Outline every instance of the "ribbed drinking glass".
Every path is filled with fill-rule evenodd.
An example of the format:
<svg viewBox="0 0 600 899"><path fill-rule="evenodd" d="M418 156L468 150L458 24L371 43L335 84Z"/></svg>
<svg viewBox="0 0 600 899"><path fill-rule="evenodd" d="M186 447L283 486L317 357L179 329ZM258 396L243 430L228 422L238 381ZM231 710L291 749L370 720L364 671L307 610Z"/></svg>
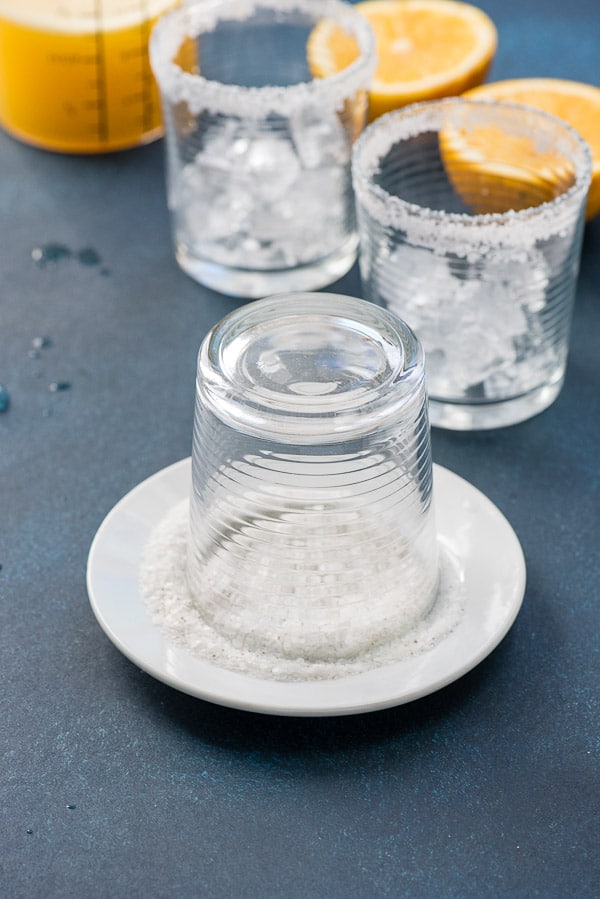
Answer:
<svg viewBox="0 0 600 899"><path fill-rule="evenodd" d="M435 599L438 582L438 550L432 499L432 467L422 349L411 331L393 315L363 300L327 294L303 294L274 297L245 305L218 323L206 337L199 352L192 464L188 581L199 611L210 624L242 649L316 661L347 659L402 634L428 614Z"/></svg>
<svg viewBox="0 0 600 899"><path fill-rule="evenodd" d="M564 380L591 168L590 150L580 136L566 124L541 111L515 104L453 99L414 105L380 118L364 132L354 149L353 170L361 239L360 262L365 296L391 309L411 326L424 346L431 424L456 429L490 428L516 423L542 411L556 399Z"/></svg>

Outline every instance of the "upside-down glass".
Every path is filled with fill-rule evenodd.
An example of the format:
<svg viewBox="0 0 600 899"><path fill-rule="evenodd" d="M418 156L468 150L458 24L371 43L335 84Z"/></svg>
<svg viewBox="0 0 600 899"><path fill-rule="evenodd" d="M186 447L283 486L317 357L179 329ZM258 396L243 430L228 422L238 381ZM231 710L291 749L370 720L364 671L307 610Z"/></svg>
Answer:
<svg viewBox="0 0 600 899"><path fill-rule="evenodd" d="M167 140L167 188L176 256L181 268L198 281L230 295L257 297L283 290L314 289L332 282L345 273L355 260L358 241L350 174L351 144L365 124L368 85L375 66L374 41L370 26L350 5L339 0L199 0L165 16L156 26L151 39L151 60L161 93ZM358 58L338 74L327 78L313 78L309 69L309 40L325 17L356 41Z"/></svg>
<svg viewBox="0 0 600 899"><path fill-rule="evenodd" d="M458 430L499 427L524 420L550 406L562 387L567 359L571 316L577 280L587 192L590 184L591 158L587 145L569 126L544 112L514 104L453 99L416 105L382 117L365 131L354 148L353 171L361 239L360 263L365 295L394 311L410 325L424 346L431 424Z"/></svg>
<svg viewBox="0 0 600 899"><path fill-rule="evenodd" d="M432 469L422 351L412 332L388 312L362 300L334 295L300 294L261 299L232 312L208 333L199 352L192 462L188 580L198 610L207 622L242 649L313 662L347 659L404 633L427 614L435 599L438 580L438 553L432 499Z"/></svg>

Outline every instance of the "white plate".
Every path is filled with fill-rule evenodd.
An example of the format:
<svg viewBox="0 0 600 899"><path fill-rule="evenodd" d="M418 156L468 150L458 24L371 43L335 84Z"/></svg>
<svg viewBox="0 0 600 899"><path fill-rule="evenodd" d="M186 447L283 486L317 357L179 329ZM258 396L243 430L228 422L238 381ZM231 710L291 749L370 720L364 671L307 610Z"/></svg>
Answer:
<svg viewBox="0 0 600 899"><path fill-rule="evenodd" d="M525 563L520 543L505 517L480 491L458 476L435 464L433 474L439 540L453 558L457 579L463 580L464 611L456 628L431 649L388 666L337 679L288 682L269 680L220 668L168 640L161 628L150 619L137 585L142 550L152 530L172 507L190 495L190 459L185 459L156 473L124 496L103 521L93 541L88 558L87 583L91 606L102 628L117 648L147 673L178 690L221 705L262 713L301 716L356 714L406 703L444 687L476 666L498 645L513 623L520 608L525 590Z"/></svg>

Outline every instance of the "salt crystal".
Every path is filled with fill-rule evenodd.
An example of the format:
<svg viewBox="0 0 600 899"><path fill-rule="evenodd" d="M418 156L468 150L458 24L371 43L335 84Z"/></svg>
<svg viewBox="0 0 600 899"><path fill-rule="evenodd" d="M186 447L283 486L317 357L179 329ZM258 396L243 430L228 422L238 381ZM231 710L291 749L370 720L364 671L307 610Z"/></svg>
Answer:
<svg viewBox="0 0 600 899"><path fill-rule="evenodd" d="M347 4L347 8L332 0L320 0L318 12L324 18L331 18L349 34L355 36L362 54L342 71L328 78L318 78L284 87L276 86L250 87L221 83L182 70L173 61L186 37L194 37L215 30L222 16L218 3L204 3L185 8L179 21L165 19L164 27L157 29L150 45L151 63L163 94L173 103L184 102L192 115L205 111L237 117L242 109L245 118L264 119L270 114L287 116L311 106L326 111L341 110L348 98L352 97L370 81L377 63L374 52L374 37L367 21ZM269 0L268 7L286 17L295 12L305 14L310 22L315 20L315 0ZM254 14L261 6L261 0L239 0L235 9L229 8L226 19L243 21Z"/></svg>

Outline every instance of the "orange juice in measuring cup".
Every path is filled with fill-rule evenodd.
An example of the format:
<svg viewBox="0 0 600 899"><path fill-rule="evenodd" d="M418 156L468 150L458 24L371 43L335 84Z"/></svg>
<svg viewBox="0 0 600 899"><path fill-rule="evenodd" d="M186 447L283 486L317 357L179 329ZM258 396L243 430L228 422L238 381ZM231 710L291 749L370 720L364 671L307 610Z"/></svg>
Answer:
<svg viewBox="0 0 600 899"><path fill-rule="evenodd" d="M177 0L0 0L0 125L15 137L40 147L60 152L99 153L123 149L152 140L162 134L159 98L148 60L148 42L151 29L160 14L178 4Z"/></svg>

